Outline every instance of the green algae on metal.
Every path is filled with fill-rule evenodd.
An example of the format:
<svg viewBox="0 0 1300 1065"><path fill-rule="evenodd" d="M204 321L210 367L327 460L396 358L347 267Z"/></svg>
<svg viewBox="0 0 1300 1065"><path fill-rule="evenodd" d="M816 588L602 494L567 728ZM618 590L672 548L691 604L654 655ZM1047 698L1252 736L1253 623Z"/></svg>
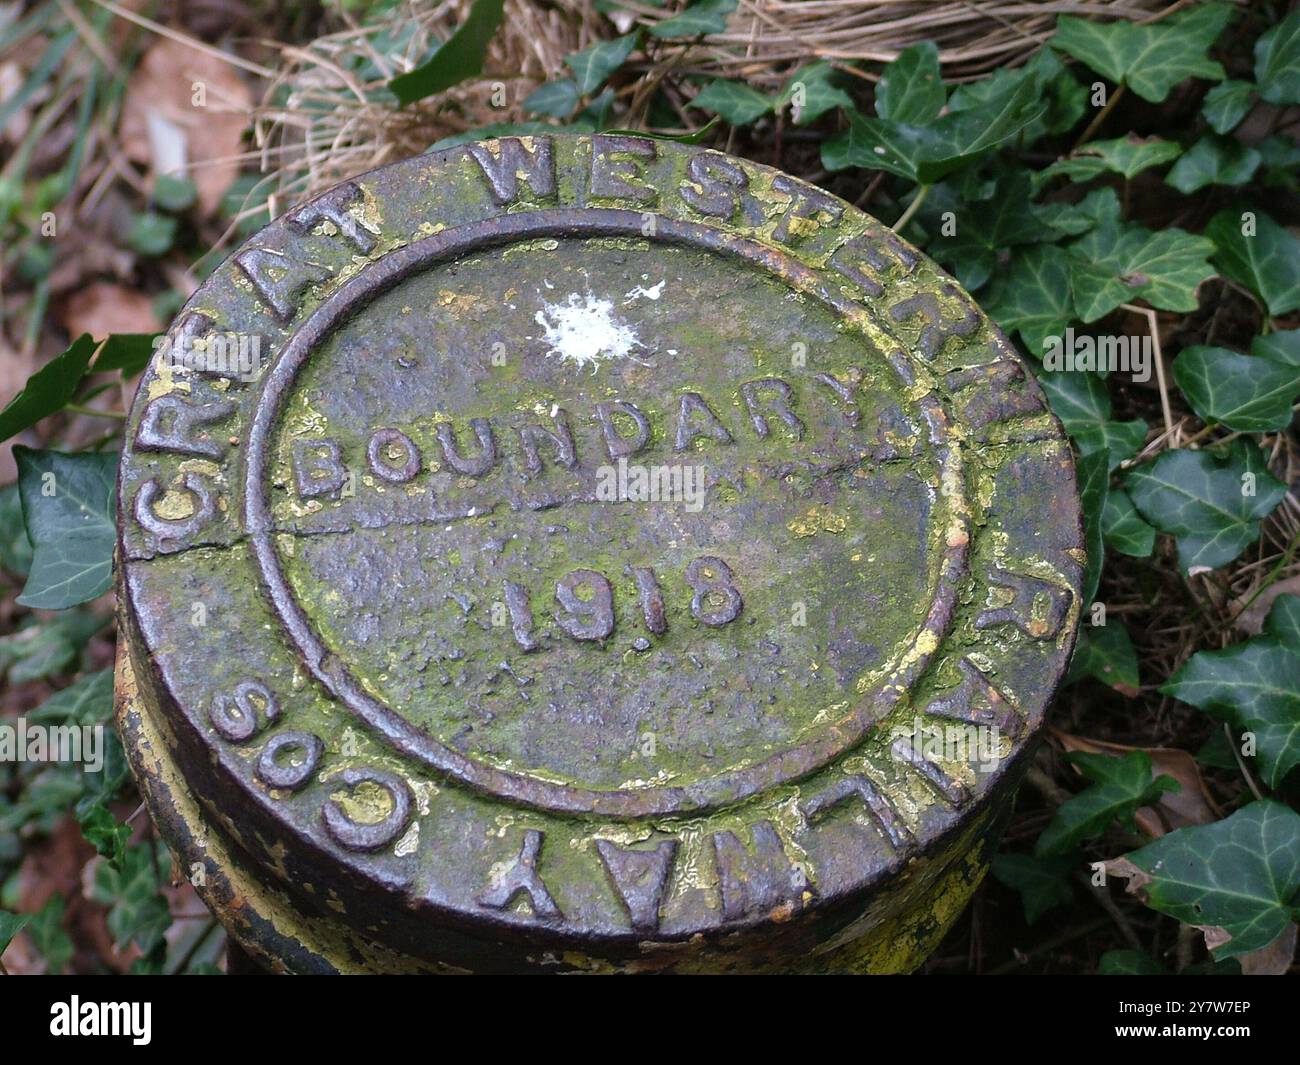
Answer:
<svg viewBox="0 0 1300 1065"><path fill-rule="evenodd" d="M185 308L140 385L120 474L120 598L134 688L124 722L154 815L178 850L218 845L258 922L207 899L250 953L279 968L519 970L910 969L965 905L1073 644L1083 557L1071 456L1059 426L1006 340L949 277L870 217L792 177L708 150L620 136L553 136L470 144L361 175L275 221L218 268ZM257 337L258 364L234 374L203 357L212 337ZM313 926L311 947L289 948L284 926Z"/></svg>

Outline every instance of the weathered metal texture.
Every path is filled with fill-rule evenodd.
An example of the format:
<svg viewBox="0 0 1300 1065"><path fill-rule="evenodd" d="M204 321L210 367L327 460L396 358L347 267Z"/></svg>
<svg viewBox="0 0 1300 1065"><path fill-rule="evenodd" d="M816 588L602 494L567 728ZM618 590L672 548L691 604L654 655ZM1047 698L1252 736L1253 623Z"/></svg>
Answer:
<svg viewBox="0 0 1300 1065"><path fill-rule="evenodd" d="M249 952L278 968L643 969L806 967L899 970L915 966L968 898L1074 639L1084 558L1072 461L1059 426L1011 347L953 281L877 222L809 184L721 153L619 135L491 141L399 163L348 182L271 224L216 270L187 305L143 381L129 421L120 480L120 603L130 656L120 670L121 722L153 813L187 867L201 867L209 901Z"/></svg>

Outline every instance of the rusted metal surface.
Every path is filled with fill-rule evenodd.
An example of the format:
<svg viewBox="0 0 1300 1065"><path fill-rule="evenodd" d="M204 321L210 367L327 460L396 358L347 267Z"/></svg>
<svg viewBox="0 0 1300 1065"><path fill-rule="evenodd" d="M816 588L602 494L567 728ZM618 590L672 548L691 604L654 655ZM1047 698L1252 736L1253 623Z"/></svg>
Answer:
<svg viewBox="0 0 1300 1065"><path fill-rule="evenodd" d="M786 965L904 969L917 963L967 897L1074 640L1083 557L1072 462L1060 428L1010 346L954 282L874 220L799 180L716 152L634 138L560 136L488 142L404 162L355 179L271 224L216 270L183 311L143 382L131 415L120 481L120 603L131 652L121 720L153 811L188 866L238 865L244 886L210 902L251 954L284 968L760 968Z"/></svg>

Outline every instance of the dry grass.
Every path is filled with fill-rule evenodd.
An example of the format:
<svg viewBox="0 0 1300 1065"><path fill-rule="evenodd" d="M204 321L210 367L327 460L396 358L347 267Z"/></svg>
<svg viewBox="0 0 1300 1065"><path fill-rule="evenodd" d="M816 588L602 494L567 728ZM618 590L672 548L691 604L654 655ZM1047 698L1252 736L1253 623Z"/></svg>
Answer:
<svg viewBox="0 0 1300 1065"><path fill-rule="evenodd" d="M412 67L463 20L471 0L409 0L388 17L361 25L346 16L336 29L306 45L279 45L282 60L255 118L256 141L273 195L272 214L341 180L393 160L421 153L440 138L488 124L526 120L521 103L543 81L568 76L563 57L596 41L672 16L681 4L661 8L631 2L614 15L602 16L588 0L506 0L506 21L490 47L483 76L411 107L397 110L383 88L389 78ZM643 126L653 87L662 87L687 130L697 123L684 109L695 89L688 80L711 75L742 79L762 89L776 89L799 65L822 57L847 67L850 61L886 62L908 45L925 38L937 42L947 79L960 80L1023 61L1041 46L1061 13L1136 19L1159 17L1174 8L1160 0L958 0L741 0L724 33L696 41L663 41L646 36L647 55L629 63L616 82L619 126ZM871 81L875 75L853 67L851 71Z"/></svg>

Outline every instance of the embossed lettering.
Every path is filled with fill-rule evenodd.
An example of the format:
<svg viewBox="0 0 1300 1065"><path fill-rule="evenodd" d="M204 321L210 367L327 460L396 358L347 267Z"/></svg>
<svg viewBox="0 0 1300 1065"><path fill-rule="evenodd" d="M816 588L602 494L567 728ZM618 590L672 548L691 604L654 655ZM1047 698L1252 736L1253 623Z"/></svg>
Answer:
<svg viewBox="0 0 1300 1065"><path fill-rule="evenodd" d="M593 197L628 200L639 203L649 203L658 200L658 191L642 183L642 162L655 160L658 152L653 141L630 136L597 134L592 137L592 158L590 178L590 192Z"/></svg>
<svg viewBox="0 0 1300 1065"><path fill-rule="evenodd" d="M539 830L527 830L524 835L522 846L515 860L505 869L497 874L488 888L479 897L480 905L501 911L521 892L528 895L534 914L540 919L554 919L562 917L562 913L543 882L537 870L537 864L544 836Z"/></svg>
<svg viewBox="0 0 1300 1065"><path fill-rule="evenodd" d="M752 849L746 847L732 831L715 832L712 838L724 919L731 921L758 914L771 914L780 910L790 914L802 909L804 893L808 887L806 877L799 868L791 864L775 828L770 821L760 821L751 827Z"/></svg>
<svg viewBox="0 0 1300 1065"><path fill-rule="evenodd" d="M498 139L496 154L486 145L467 145L467 151L477 164L488 182L493 198L499 206L519 200L519 185L521 180L527 185L534 198L554 197L556 188L551 138L544 136L530 137L531 147L515 136Z"/></svg>
<svg viewBox="0 0 1300 1065"><path fill-rule="evenodd" d="M163 395L152 400L146 405L136 436L136 447L141 450L162 450L218 458L224 454L227 446L226 442L211 439L199 432L201 428L228 419L237 407L230 401L222 400L206 403L195 403L176 395Z"/></svg>

